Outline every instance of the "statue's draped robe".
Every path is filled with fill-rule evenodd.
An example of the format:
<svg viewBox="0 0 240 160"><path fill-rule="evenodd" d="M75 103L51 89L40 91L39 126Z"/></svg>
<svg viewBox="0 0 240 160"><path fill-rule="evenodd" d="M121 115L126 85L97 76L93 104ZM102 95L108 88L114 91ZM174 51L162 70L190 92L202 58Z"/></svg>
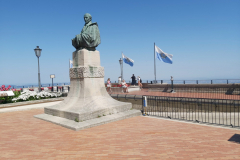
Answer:
<svg viewBox="0 0 240 160"><path fill-rule="evenodd" d="M83 49L81 48L91 49L91 47L94 51L96 46L97 47L101 42L100 37L100 33L98 28L98 24L96 22L94 23L90 22L84 26L80 34L76 35L77 36L73 39L72 40L72 45L77 49Z"/></svg>

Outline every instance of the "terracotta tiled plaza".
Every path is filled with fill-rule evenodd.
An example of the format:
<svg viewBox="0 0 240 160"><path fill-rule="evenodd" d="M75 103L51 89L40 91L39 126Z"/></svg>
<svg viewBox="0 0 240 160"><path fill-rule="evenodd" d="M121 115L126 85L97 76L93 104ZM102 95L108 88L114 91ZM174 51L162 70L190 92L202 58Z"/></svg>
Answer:
<svg viewBox="0 0 240 160"><path fill-rule="evenodd" d="M75 131L47 122L34 118L33 115L39 114L43 113L43 109L31 109L33 110L0 113L0 159L88 159L185 159L240 159L240 145L239 140L240 130L236 130L224 128L219 128L210 126L194 124L140 116L119 121L79 131ZM238 137L236 142L228 140L233 136Z"/></svg>

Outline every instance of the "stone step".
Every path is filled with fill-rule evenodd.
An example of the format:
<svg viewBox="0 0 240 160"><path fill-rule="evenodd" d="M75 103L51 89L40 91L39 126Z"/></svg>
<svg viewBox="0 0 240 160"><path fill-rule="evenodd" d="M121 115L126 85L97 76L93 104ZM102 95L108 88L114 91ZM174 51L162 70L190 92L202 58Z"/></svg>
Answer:
<svg viewBox="0 0 240 160"><path fill-rule="evenodd" d="M139 86L137 85L130 85L129 88L139 88Z"/></svg>
<svg viewBox="0 0 240 160"><path fill-rule="evenodd" d="M42 114L36 115L33 117L43 120L59 125L69 129L77 131L96 126L112 122L125 119L136 116L141 116L142 114L140 110L136 110L132 109L124 112L120 112L115 114L104 116L97 118L89 120L84 121L82 122L78 122L71 120L47 114Z"/></svg>
<svg viewBox="0 0 240 160"><path fill-rule="evenodd" d="M129 87L128 90L130 92L135 91L139 91L141 89L138 87Z"/></svg>

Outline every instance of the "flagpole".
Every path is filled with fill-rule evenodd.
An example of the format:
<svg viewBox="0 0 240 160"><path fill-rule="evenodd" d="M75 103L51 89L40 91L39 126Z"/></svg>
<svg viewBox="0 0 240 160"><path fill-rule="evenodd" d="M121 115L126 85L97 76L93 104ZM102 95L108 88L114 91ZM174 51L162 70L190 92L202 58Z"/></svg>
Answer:
<svg viewBox="0 0 240 160"><path fill-rule="evenodd" d="M123 52L121 56L122 62L122 67L121 65L122 69L121 80L122 82L123 80L123 56L122 58Z"/></svg>
<svg viewBox="0 0 240 160"><path fill-rule="evenodd" d="M155 41L154 43L154 69L155 81L154 83L156 83L156 65L155 58L156 60L155 51Z"/></svg>

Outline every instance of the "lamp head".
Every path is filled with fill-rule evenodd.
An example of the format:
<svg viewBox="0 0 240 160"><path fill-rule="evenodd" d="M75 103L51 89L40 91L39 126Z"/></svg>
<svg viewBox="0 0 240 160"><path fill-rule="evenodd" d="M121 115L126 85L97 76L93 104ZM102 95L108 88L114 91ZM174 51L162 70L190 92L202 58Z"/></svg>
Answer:
<svg viewBox="0 0 240 160"><path fill-rule="evenodd" d="M37 57L39 58L41 55L42 48L41 50L38 45L34 50Z"/></svg>
<svg viewBox="0 0 240 160"><path fill-rule="evenodd" d="M119 62L121 66L123 60L120 58Z"/></svg>

